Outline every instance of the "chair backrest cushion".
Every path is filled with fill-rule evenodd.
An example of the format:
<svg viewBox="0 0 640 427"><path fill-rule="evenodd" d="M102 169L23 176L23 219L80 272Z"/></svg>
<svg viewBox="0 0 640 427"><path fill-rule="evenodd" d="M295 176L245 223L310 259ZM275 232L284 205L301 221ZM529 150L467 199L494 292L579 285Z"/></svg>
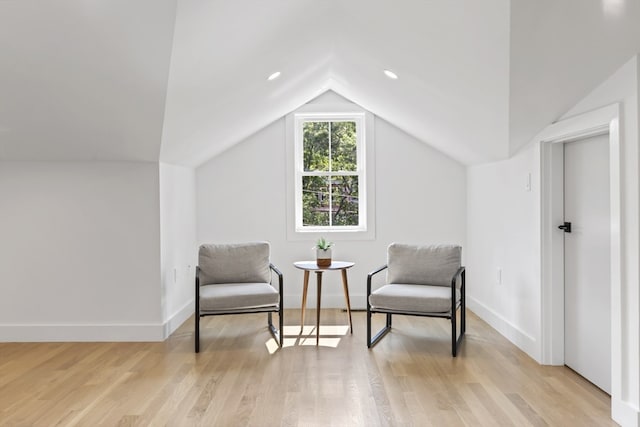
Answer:
<svg viewBox="0 0 640 427"><path fill-rule="evenodd" d="M450 286L452 278L461 265L461 246L455 245L413 245L393 243L388 247L387 262L388 267L387 278L388 283L405 284L417 284L443 286Z"/></svg>
<svg viewBox="0 0 640 427"><path fill-rule="evenodd" d="M248 243L228 244L205 244L200 246L199 251L200 285L227 283L269 283L271 279L270 268L270 247L268 242L252 242Z"/></svg>

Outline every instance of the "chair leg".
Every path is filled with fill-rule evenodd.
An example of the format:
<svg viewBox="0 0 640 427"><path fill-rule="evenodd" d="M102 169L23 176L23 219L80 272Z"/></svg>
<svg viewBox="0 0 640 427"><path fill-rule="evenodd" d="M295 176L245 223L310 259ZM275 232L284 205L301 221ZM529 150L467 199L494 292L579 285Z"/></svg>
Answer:
<svg viewBox="0 0 640 427"><path fill-rule="evenodd" d="M200 286L200 267L196 267L195 288L195 307L194 314L195 330L194 339L195 353L199 353L200 349Z"/></svg>
<svg viewBox="0 0 640 427"><path fill-rule="evenodd" d="M466 290L465 277L466 273L464 271L462 274L461 301L462 317L461 334L463 336L466 330Z"/></svg>
<svg viewBox="0 0 640 427"><path fill-rule="evenodd" d="M456 311L452 318L452 356L456 358L458 348L465 334L466 324L466 308L463 300L460 307L461 311L461 318L459 336L457 336L457 324Z"/></svg>
<svg viewBox="0 0 640 427"><path fill-rule="evenodd" d="M457 327L456 310L454 309L452 313L451 320L452 342L452 357L456 357L457 349L457 333L456 329Z"/></svg>
<svg viewBox="0 0 640 427"><path fill-rule="evenodd" d="M386 316L386 322L384 327L371 339L371 320L372 314L368 309L367 318L367 347L370 348L374 346L379 341L391 330L391 314L387 313Z"/></svg>
<svg viewBox="0 0 640 427"><path fill-rule="evenodd" d="M200 348L200 316L198 312L197 311L194 315L195 321L195 352L199 354Z"/></svg>
<svg viewBox="0 0 640 427"><path fill-rule="evenodd" d="M279 345L281 349L283 345L284 332L283 319L283 310L281 306L279 313Z"/></svg>
<svg viewBox="0 0 640 427"><path fill-rule="evenodd" d="M268 312L268 327L270 332L276 341L279 347L282 348L283 328L283 320L282 311L279 311L279 323L280 329L279 331L274 327L272 319L272 312Z"/></svg>
<svg viewBox="0 0 640 427"><path fill-rule="evenodd" d="M457 337L456 330L457 323L456 314L456 310L454 310L452 320L452 336L453 334L452 353L453 357L456 357L457 350L465 334L466 330L466 288L465 271L463 271L461 275L462 282L460 291L461 295L460 308L461 312L460 333L459 337Z"/></svg>
<svg viewBox="0 0 640 427"><path fill-rule="evenodd" d="M370 311L369 307L367 307L367 326L366 324L367 330L367 347L370 348L371 346L371 317L372 315Z"/></svg>

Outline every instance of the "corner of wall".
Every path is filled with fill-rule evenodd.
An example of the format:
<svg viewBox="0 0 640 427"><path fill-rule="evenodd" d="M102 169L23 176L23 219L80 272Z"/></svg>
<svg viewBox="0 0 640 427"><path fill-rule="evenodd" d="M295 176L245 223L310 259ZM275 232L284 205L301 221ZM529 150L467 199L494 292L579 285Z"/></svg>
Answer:
<svg viewBox="0 0 640 427"><path fill-rule="evenodd" d="M161 257L161 305L164 336L167 337L179 327L193 311L193 279L197 262L197 243L195 170L189 167L160 163L160 205L161 241L160 245Z"/></svg>

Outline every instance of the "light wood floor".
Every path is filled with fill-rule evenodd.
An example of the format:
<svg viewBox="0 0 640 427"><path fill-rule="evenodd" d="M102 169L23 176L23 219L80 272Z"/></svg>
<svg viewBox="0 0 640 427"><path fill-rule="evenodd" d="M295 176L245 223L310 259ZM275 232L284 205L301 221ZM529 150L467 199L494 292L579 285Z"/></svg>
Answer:
<svg viewBox="0 0 640 427"><path fill-rule="evenodd" d="M610 420L610 397L565 367L541 367L470 312L468 318L467 334L457 358L450 357L449 324L446 320L394 316L394 330L370 351L365 345L365 312L353 312L354 335L343 335L347 322L344 311L322 310L321 345L316 348L313 327L306 327L309 338L298 339L299 310L290 310L285 313L286 348L274 350L266 326L266 315L222 316L203 318L201 354L193 354L193 320L188 321L164 343L36 343L0 344L0 426L162 426L281 426L598 426L617 425ZM316 313L309 309L307 319L312 323ZM379 326L384 321L381 314L373 318Z"/></svg>

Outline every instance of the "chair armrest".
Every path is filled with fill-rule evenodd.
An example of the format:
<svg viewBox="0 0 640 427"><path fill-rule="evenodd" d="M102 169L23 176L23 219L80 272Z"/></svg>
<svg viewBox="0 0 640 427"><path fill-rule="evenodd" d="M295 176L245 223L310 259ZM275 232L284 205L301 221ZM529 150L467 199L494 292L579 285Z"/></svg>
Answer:
<svg viewBox="0 0 640 427"><path fill-rule="evenodd" d="M368 297L371 293L371 283L373 276L383 271L388 268L387 264L384 265L371 272L367 275L367 300L368 302Z"/></svg>
<svg viewBox="0 0 640 427"><path fill-rule="evenodd" d="M283 275L279 269L274 265L271 262L269 266L271 268L270 269L278 275L279 287L279 292L282 299L283 289Z"/></svg>
<svg viewBox="0 0 640 427"><path fill-rule="evenodd" d="M465 296L465 267L461 265L452 278L451 283L451 302L452 306L451 311L451 315L455 317L456 303L457 300L456 295L456 288L457 278L461 276L461 300L464 300Z"/></svg>
<svg viewBox="0 0 640 427"><path fill-rule="evenodd" d="M461 265L452 278L451 283L452 288L455 288L457 282L457 278L461 276L462 276L462 281L461 288L464 284L464 278L463 274L465 271L465 267Z"/></svg>

